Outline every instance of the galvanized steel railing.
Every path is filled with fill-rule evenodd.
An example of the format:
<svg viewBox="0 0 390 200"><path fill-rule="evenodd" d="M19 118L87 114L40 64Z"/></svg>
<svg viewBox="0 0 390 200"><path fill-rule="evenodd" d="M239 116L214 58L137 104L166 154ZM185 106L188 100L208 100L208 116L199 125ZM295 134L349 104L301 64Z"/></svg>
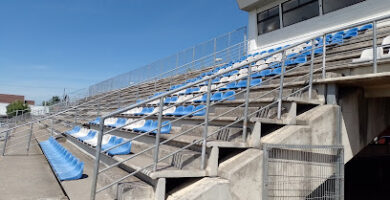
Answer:
<svg viewBox="0 0 390 200"><path fill-rule="evenodd" d="M249 58L241 63L226 71L224 73L233 71L257 61L278 54L282 54L281 74L272 78L280 78L280 84L273 89L261 96L265 96L275 91L279 91L277 100L250 114L248 112L250 90L252 86L250 85L252 72L250 65L248 68L248 75L241 79L247 79L247 86L235 95L245 93L245 103L242 104L224 113L227 113L242 106L244 107L244 113L242 117L234 121L211 133L208 132L209 122L209 107L222 102L210 102L211 91L216 91L217 88L211 89L213 79L222 74L215 74L198 81L188 84L180 88L165 92L165 93L151 98L142 102L134 104L105 116L101 117L100 122L100 127L98 135L98 142L96 154L96 160L94 172L93 183L91 193L91 199L95 199L96 193L100 192L108 188L113 186L121 181L146 169L151 168L155 171L157 170L157 164L163 160L168 158L181 151L187 149L192 146L201 143L201 164L200 169L205 169L207 138L213 135L219 130L225 129L242 121L243 132L242 134L243 142L246 142L248 122L248 118L261 111L277 104L277 118L281 119L282 111L282 101L287 98L308 89L308 98L312 99L313 81L313 74L322 71L322 78L326 78L326 47L327 49L326 37L329 33L333 33L342 30L370 23L373 23L374 30L373 31L373 48L377 48L376 40L376 36L377 29L376 25L377 21L383 20L389 18L388 16L379 18L354 24L338 29L333 30L328 33L308 39L307 41L295 44L265 56L258 56L254 58ZM164 144L191 131L193 128L189 129L161 142L160 142L162 123L162 119L163 111L169 108L163 108L165 98L188 88L195 87L206 81L207 81L207 92L201 93L188 100L194 99L207 93L206 107L202 108L206 110L205 121L194 127L205 127L201 138L161 158L159 156L159 147ZM103 135L107 134L149 117L152 115L147 115L122 126L105 131L104 127L105 120L118 115L132 109L155 101L159 101L158 122L158 127L145 133L141 133L137 136L102 151L101 146ZM284 97L283 90L286 83L284 79L286 74L294 70L303 66L308 63L302 64L290 69L286 70L285 62L288 60L286 53L287 50L310 42L312 47L310 51L309 72L302 77L308 77L308 83L296 91ZM103 169L99 170L100 157L101 153L105 153L110 150L137 139L143 136L156 131L155 144L150 147L130 156L122 161L118 162ZM97 189L97 181L99 174L104 172L150 150L154 150L154 162L147 165L101 188ZM322 67L314 70L315 54L315 50L322 48ZM377 73L377 62L376 53L374 50L373 61L373 72ZM199 110L174 119L171 123L178 121L199 111ZM323 44L315 45L315 38L322 37ZM175 102L171 107L180 104ZM212 118L217 119L224 114Z"/></svg>

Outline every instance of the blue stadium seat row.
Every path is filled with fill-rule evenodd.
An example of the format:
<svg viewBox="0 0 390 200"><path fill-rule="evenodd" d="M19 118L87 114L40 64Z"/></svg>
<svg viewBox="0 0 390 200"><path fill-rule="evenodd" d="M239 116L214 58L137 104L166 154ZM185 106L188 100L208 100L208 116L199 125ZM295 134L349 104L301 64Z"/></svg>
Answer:
<svg viewBox="0 0 390 200"><path fill-rule="evenodd" d="M70 131L64 132L79 140L94 147L97 145L98 135L96 130L83 128L76 132L72 132L70 135ZM131 151L131 142L129 142L108 151L107 153L110 155L122 155L129 154ZM125 141L125 139L117 136L108 135L104 135L103 138L102 145L104 144L107 148L113 146L115 144L119 144ZM72 130L76 129L74 127ZM108 142L111 141L111 143Z"/></svg>
<svg viewBox="0 0 390 200"><path fill-rule="evenodd" d="M63 181L66 180L73 180L80 179L83 173L84 163L74 156L66 149L61 145L51 136L48 140L39 143L46 157L59 180Z"/></svg>
<svg viewBox="0 0 390 200"><path fill-rule="evenodd" d="M150 120L146 120L144 125L141 127L133 128L132 130L136 132L147 132L152 131L152 133L157 133L157 130L153 130L158 128L158 121L156 120L157 121ZM169 134L172 128L170 121L165 121L163 122L162 123L160 133L163 134Z"/></svg>
<svg viewBox="0 0 390 200"><path fill-rule="evenodd" d="M224 93L222 92L217 92L212 94L210 98L210 101L221 101L228 100L226 101L235 100L235 92L233 91L228 91ZM198 103L202 103L207 102L207 94L203 94L202 96L198 98L193 100L193 102Z"/></svg>
<svg viewBox="0 0 390 200"><path fill-rule="evenodd" d="M175 112L169 113L164 114L167 116L181 116L190 115L188 114L193 113L189 116L204 116L205 114L205 109L203 109L207 106L203 105L199 105L195 107L194 105L191 105L187 106L179 106L173 111ZM199 111L197 112L194 111ZM196 112L194 113L192 112Z"/></svg>

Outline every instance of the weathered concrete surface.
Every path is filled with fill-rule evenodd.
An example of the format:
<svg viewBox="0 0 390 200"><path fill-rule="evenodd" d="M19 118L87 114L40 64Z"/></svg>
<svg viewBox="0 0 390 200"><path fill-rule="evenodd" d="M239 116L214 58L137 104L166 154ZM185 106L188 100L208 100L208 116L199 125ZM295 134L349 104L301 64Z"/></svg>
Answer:
<svg viewBox="0 0 390 200"><path fill-rule="evenodd" d="M232 199L242 200L251 199L261 199L262 177L262 165L263 151L256 149L249 149L221 163L218 170L218 176L230 181L229 182L229 188ZM219 199L224 199L222 198L216 198Z"/></svg>
<svg viewBox="0 0 390 200"><path fill-rule="evenodd" d="M167 200L223 200L228 200L232 199L229 190L229 181L225 179L217 178L212 178L206 177L172 194L168 196Z"/></svg>
<svg viewBox="0 0 390 200"><path fill-rule="evenodd" d="M365 92L363 88L348 87L348 88L339 88L339 104L342 110L343 124L342 122L343 142L345 149L345 162L348 161L383 131L390 126L390 98L386 97L380 98L365 98ZM348 154L347 150L350 151Z"/></svg>
<svg viewBox="0 0 390 200"><path fill-rule="evenodd" d="M67 199L61 189L44 156L37 145L31 147L30 153L29 155L23 154L13 154L3 157L0 156L0 200L17 200L21 199L25 200L48 199Z"/></svg>

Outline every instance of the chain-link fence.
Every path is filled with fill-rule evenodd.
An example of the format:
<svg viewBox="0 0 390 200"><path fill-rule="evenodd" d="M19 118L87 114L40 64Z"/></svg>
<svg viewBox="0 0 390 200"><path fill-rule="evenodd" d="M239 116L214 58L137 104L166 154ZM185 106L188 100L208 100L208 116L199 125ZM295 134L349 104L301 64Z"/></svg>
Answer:
<svg viewBox="0 0 390 200"><path fill-rule="evenodd" d="M247 51L246 39L247 35L247 27L243 27L233 31L179 52L175 54L135 69L127 73L119 75L90 86L87 88L75 91L68 94L69 99L73 101L113 90L119 89L145 82L187 73L187 72L200 69L214 65L214 64L227 62L245 55Z"/></svg>
<svg viewBox="0 0 390 200"><path fill-rule="evenodd" d="M343 148L340 146L311 146L307 145L303 146L293 145L271 144L264 144L263 175L263 200L313 200L318 199L325 200L341 200L344 196L343 184L344 180Z"/></svg>

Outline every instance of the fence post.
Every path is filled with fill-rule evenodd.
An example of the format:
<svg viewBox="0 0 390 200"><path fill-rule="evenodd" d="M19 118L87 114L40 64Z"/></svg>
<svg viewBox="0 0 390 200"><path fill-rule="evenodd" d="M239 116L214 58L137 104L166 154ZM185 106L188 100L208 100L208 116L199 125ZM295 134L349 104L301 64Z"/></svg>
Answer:
<svg viewBox="0 0 390 200"><path fill-rule="evenodd" d="M54 130L53 123L54 125L53 120L54 119L50 119L51 127L51 133L52 137L54 134Z"/></svg>
<svg viewBox="0 0 390 200"><path fill-rule="evenodd" d="M309 74L310 72L309 79L309 99L312 99L312 90L313 74L314 60L315 52L314 48L315 48L314 42L314 38L311 42L312 42L311 57L310 71ZM326 41L326 38L325 39Z"/></svg>
<svg viewBox="0 0 390 200"><path fill-rule="evenodd" d="M214 61L213 62L215 67L216 65L216 50L217 46L216 42L216 38L214 38L214 50L213 48L214 54Z"/></svg>
<svg viewBox="0 0 390 200"><path fill-rule="evenodd" d="M244 116L243 127L243 142L246 142L247 135L248 123L248 113L249 101L250 95L251 77L251 73L252 73L251 69L251 65L249 63L248 68L248 75L246 87L245 100Z"/></svg>
<svg viewBox="0 0 390 200"><path fill-rule="evenodd" d="M205 122L203 136L202 150L201 157L201 169L205 169L206 163L206 150L208 131L208 124L209 112L211 91L211 87L212 79L209 79L208 82L207 90L206 107Z"/></svg>
<svg viewBox="0 0 390 200"><path fill-rule="evenodd" d="M5 137L5 138L3 146L2 156L5 156L6 147L9 135L9 131L10 133L9 129L7 132L6 130Z"/></svg>
<svg viewBox="0 0 390 200"><path fill-rule="evenodd" d="M373 69L374 73L377 73L377 26L376 21L373 21Z"/></svg>
<svg viewBox="0 0 390 200"><path fill-rule="evenodd" d="M30 133L28 138L27 151L28 152L29 152L31 141L32 136L33 132L33 123L31 123L30 126Z"/></svg>
<svg viewBox="0 0 390 200"><path fill-rule="evenodd" d="M267 144L263 144L263 163L262 180L262 200L267 200L268 198L268 149Z"/></svg>
<svg viewBox="0 0 390 200"><path fill-rule="evenodd" d="M322 78L325 79L326 77L326 36L324 33L323 38L323 55L322 59L323 57L322 64Z"/></svg>
<svg viewBox="0 0 390 200"><path fill-rule="evenodd" d="M98 178L100 161L100 156L102 141L103 136L104 132L104 124L105 118L102 117L100 120L100 129L98 135L98 139L96 149L95 160L94 171L92 179L92 185L90 198L91 200L95 200L97 186L97 182Z"/></svg>
<svg viewBox="0 0 390 200"><path fill-rule="evenodd" d="M162 121L162 114L164 99L162 96L160 99L159 107L158 124L157 132L155 142L154 162L153 171L155 171L157 170L157 166L159 157L159 151L160 141L160 137Z"/></svg>
<svg viewBox="0 0 390 200"><path fill-rule="evenodd" d="M282 102L283 94L284 77L285 69L286 52L287 51L283 51L282 56L282 64L281 68L280 85L278 100L278 104L277 117L279 119L281 119Z"/></svg>
<svg viewBox="0 0 390 200"><path fill-rule="evenodd" d="M228 35L228 50L227 48L228 54L228 59L230 62L231 58L231 53L230 49L231 43L231 32L229 32Z"/></svg>

